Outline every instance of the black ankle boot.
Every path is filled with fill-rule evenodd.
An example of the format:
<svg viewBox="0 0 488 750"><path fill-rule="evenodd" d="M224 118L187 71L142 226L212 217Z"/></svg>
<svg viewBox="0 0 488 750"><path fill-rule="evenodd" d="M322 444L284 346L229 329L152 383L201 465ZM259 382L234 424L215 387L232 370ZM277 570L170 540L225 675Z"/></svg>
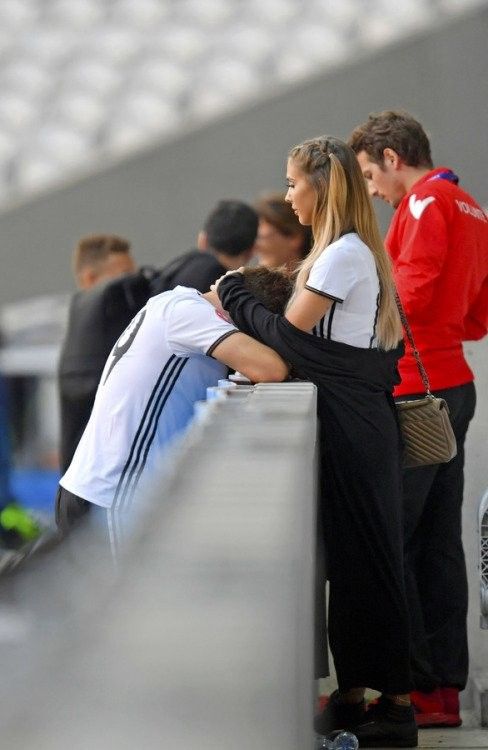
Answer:
<svg viewBox="0 0 488 750"><path fill-rule="evenodd" d="M363 720L353 728L354 733L358 739L360 748L367 747L418 747L418 732L413 707L399 705L382 695L379 701L365 712Z"/></svg>
<svg viewBox="0 0 488 750"><path fill-rule="evenodd" d="M328 703L322 712L315 716L314 723L315 732L322 735L327 735L336 730L354 729L356 725L365 720L366 712L364 699L358 703L350 704L341 701L339 691L335 690L331 695Z"/></svg>

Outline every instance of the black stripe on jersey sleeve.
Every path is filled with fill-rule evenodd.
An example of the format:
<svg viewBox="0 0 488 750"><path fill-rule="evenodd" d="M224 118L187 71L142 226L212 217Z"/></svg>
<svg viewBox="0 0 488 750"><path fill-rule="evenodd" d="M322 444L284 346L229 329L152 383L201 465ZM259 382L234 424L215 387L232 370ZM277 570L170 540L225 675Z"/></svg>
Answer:
<svg viewBox="0 0 488 750"><path fill-rule="evenodd" d="M342 303L344 300L342 299L327 293L321 291L311 287L307 285L305 285L305 289L332 300L336 302Z"/></svg>
<svg viewBox="0 0 488 750"><path fill-rule="evenodd" d="M324 338L324 330L325 316L323 316L320 321L319 332L317 335L320 335L321 338Z"/></svg>
<svg viewBox="0 0 488 750"><path fill-rule="evenodd" d="M331 339L332 325L334 314L336 307L336 302L335 300L329 312L328 324L327 329L327 339Z"/></svg>
<svg viewBox="0 0 488 750"><path fill-rule="evenodd" d="M216 348L219 344L227 338L235 333L239 333L240 332L236 329L229 331L224 334L215 341L209 348L206 353L207 356L212 356L212 353Z"/></svg>

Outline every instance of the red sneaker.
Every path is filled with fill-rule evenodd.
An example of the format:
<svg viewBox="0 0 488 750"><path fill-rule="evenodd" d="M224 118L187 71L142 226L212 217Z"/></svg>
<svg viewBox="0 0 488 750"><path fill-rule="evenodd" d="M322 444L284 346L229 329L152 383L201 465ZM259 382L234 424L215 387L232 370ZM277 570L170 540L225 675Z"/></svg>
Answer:
<svg viewBox="0 0 488 750"><path fill-rule="evenodd" d="M414 691L410 694L413 707L414 707L416 723L419 728L441 728L456 727L460 726L462 722L459 713L459 701L457 712L453 712L447 711L443 696L442 689L439 688L431 692L427 693L419 691Z"/></svg>
<svg viewBox="0 0 488 750"><path fill-rule="evenodd" d="M317 702L317 713L321 713L326 707L331 697L327 694L323 694L318 697Z"/></svg>
<svg viewBox="0 0 488 750"><path fill-rule="evenodd" d="M458 688L446 687L441 687L440 690L444 704L444 710L449 718L449 726L461 726L462 722L460 715L459 692Z"/></svg>

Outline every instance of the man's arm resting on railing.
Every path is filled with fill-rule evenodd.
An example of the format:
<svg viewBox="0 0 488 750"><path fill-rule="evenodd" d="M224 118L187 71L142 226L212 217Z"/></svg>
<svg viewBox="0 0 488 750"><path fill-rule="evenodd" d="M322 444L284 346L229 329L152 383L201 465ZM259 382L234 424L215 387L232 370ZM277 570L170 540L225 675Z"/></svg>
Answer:
<svg viewBox="0 0 488 750"><path fill-rule="evenodd" d="M252 382L280 382L287 378L289 370L288 366L284 361L275 351L245 334L240 332L236 332L222 340L212 351L211 356L244 375Z"/></svg>

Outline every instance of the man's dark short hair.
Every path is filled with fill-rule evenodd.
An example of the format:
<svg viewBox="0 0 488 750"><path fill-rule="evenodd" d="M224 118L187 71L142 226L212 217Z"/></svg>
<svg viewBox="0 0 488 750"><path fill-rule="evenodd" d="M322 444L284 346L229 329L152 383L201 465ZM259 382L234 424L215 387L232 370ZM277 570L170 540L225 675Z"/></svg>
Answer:
<svg viewBox="0 0 488 750"><path fill-rule="evenodd" d="M236 256L252 248L255 242L258 228L258 216L255 210L244 202L233 200L221 200L207 217L203 228L207 235L208 244L211 249L224 253L231 256Z"/></svg>
<svg viewBox="0 0 488 750"><path fill-rule="evenodd" d="M272 270L265 267L250 267L244 269L245 288L251 293L269 310L274 313L283 314L293 290L293 282L287 274L279 270Z"/></svg>
<svg viewBox="0 0 488 750"><path fill-rule="evenodd" d="M429 140L421 124L407 112L401 110L397 111L386 110L382 112L370 114L366 122L356 127L347 141L356 154L364 150L372 161L382 165L384 161L383 151L387 148L393 149L402 159L406 165L416 167L433 167Z"/></svg>

